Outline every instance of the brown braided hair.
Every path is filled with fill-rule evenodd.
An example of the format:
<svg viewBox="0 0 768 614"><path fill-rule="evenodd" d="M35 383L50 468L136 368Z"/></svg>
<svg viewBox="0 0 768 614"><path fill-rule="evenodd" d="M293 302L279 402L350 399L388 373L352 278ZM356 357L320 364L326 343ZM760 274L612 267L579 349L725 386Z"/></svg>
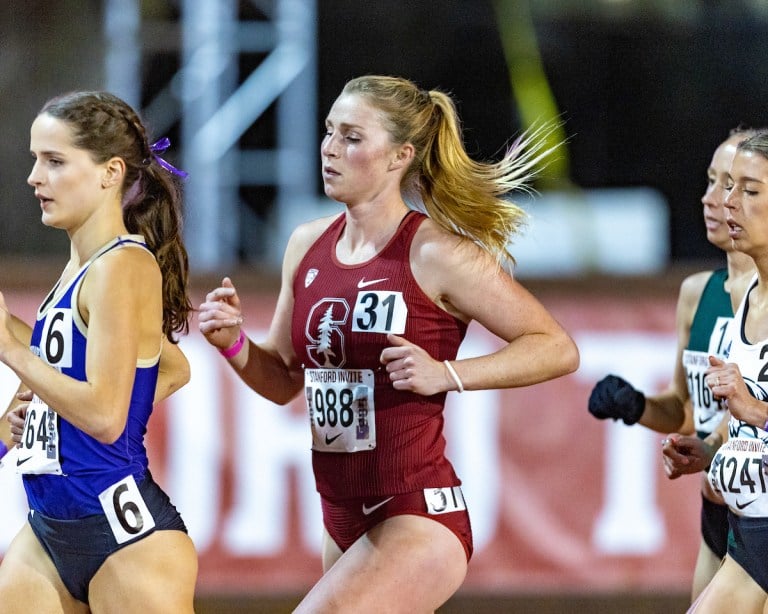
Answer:
<svg viewBox="0 0 768 614"><path fill-rule="evenodd" d="M48 101L39 112L68 123L72 130L74 146L88 152L96 163L102 163L113 157L121 157L127 166L122 189L124 223L130 233L143 235L161 270L163 302L163 333L175 344L174 333L188 334L190 314L193 310L188 292L189 259L182 239L182 192L177 178L154 162L145 127L136 112L125 102L113 94L97 91L79 91L61 95Z"/></svg>

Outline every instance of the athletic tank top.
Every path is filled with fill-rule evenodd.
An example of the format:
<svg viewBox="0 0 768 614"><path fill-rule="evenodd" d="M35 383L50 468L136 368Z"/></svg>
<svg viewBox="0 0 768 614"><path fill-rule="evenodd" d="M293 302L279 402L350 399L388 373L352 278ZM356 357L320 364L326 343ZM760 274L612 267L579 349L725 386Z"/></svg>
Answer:
<svg viewBox="0 0 768 614"><path fill-rule="evenodd" d="M61 416L57 416L60 447L60 460L62 475L24 475L23 480L30 508L57 519L74 519L96 514L104 514L98 495L109 486L131 474L138 484L143 478L149 464L144 443L146 426L152 411L159 364L159 355L153 359L138 361L126 426L118 440L112 444L101 443L74 426ZM85 364L88 330L77 309L77 297L82 281L90 266L97 258L114 249L129 247L147 248L142 237L135 235L118 236L102 248L84 264L72 280L62 287L57 284L39 308L30 343L31 350L60 372L82 381L86 381Z"/></svg>
<svg viewBox="0 0 768 614"><path fill-rule="evenodd" d="M731 511L740 516L768 517L768 481L764 469L768 460L768 433L762 426L755 426L731 416L729 423L729 438L717 452L710 467L709 478L714 488L722 494ZM726 352L728 362L736 363L751 395L762 402L768 402L768 338L753 341L747 340L744 330L749 308L749 295L758 283L755 275L736 313L729 331Z"/></svg>
<svg viewBox="0 0 768 614"><path fill-rule="evenodd" d="M728 274L727 269L718 269L711 274L700 297L691 327L688 345L683 354L683 358L690 398L692 403L695 428L699 437L704 438L714 430L720 422L725 412L722 402L713 398L712 394L705 381L704 373L709 366L708 355L723 356L726 329L733 318L733 312L730 294L724 289Z"/></svg>
<svg viewBox="0 0 768 614"><path fill-rule="evenodd" d="M461 484L444 454L443 421L445 392L427 397L410 392L396 391L379 359L383 349L388 346L386 333L394 333L423 348L436 360L454 359L466 332L466 325L435 305L416 283L410 268L410 249L413 238L425 215L409 211L394 236L378 255L363 264L345 265L336 259L336 245L345 225L345 214L338 217L310 248L298 268L293 284L294 308L292 323L292 345L305 371L305 391L313 436L313 467L319 494L336 498L390 495Z"/></svg>

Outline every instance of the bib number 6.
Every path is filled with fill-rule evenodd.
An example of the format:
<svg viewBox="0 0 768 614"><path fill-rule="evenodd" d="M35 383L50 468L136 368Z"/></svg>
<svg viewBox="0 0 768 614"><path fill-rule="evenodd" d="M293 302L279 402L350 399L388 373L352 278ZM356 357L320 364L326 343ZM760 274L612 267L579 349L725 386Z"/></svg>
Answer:
<svg viewBox="0 0 768 614"><path fill-rule="evenodd" d="M130 475L106 489L99 495L99 499L117 543L122 544L146 533L155 527L155 522L140 492L132 475Z"/></svg>

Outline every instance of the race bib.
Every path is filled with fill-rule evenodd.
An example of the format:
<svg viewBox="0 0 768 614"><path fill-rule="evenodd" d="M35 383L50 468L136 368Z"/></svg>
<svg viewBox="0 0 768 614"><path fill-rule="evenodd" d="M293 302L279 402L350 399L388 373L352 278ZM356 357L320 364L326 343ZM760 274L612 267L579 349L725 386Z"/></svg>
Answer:
<svg viewBox="0 0 768 614"><path fill-rule="evenodd" d="M717 356L723 356L726 352L726 348L730 347L731 338L733 334L732 325L734 317L718 316L713 326L708 345L707 353Z"/></svg>
<svg viewBox="0 0 768 614"><path fill-rule="evenodd" d="M762 440L749 438L734 438L727 441L717 452L711 464L708 477L713 488L720 493L732 512L740 516L761 517L768 517L768 491L766 487L767 478L764 463L764 456L768 451Z"/></svg>
<svg viewBox="0 0 768 614"><path fill-rule="evenodd" d="M68 308L51 308L47 314L43 326L40 342L40 355L50 365L59 369L70 368L72 364L72 349L73 345L72 338L73 323L72 310Z"/></svg>
<svg viewBox="0 0 768 614"><path fill-rule="evenodd" d="M24 474L62 474L59 458L59 449L60 445L58 423L58 415L35 394L28 406L21 443L16 462L17 473Z"/></svg>
<svg viewBox="0 0 768 614"><path fill-rule="evenodd" d="M722 400L716 399L706 382L705 373L709 367L708 354L703 352L684 350L682 359L687 379L687 384L692 405L695 428L698 432L710 433L718 426L725 412Z"/></svg>
<svg viewBox="0 0 768 614"><path fill-rule="evenodd" d="M155 527L155 522L152 515L143 499L133 476L130 475L109 487L99 494L99 499L117 543L121 544L138 537L146 533Z"/></svg>
<svg viewBox="0 0 768 614"><path fill-rule="evenodd" d="M461 489L458 485L453 487L433 488L424 489L424 495L428 513L431 515L437 515L452 512L466 510L466 506Z"/></svg>
<svg viewBox="0 0 768 614"><path fill-rule="evenodd" d="M358 293L353 312L352 332L395 334L404 334L407 315L407 306L401 292L393 291L362 291Z"/></svg>
<svg viewBox="0 0 768 614"><path fill-rule="evenodd" d="M374 449L376 445L374 390L374 375L371 369L305 369L305 393L312 434L312 447L315 451L348 453Z"/></svg>

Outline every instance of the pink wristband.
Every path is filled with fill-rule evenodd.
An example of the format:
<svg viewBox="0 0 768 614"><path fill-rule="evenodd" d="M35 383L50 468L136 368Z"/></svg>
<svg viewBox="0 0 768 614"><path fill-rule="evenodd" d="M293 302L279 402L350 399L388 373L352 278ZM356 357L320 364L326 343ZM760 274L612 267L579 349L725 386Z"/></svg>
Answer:
<svg viewBox="0 0 768 614"><path fill-rule="evenodd" d="M218 349L221 355L228 359L233 357L240 352L245 342L246 336L241 328L240 334L237 340L233 345L226 349Z"/></svg>

